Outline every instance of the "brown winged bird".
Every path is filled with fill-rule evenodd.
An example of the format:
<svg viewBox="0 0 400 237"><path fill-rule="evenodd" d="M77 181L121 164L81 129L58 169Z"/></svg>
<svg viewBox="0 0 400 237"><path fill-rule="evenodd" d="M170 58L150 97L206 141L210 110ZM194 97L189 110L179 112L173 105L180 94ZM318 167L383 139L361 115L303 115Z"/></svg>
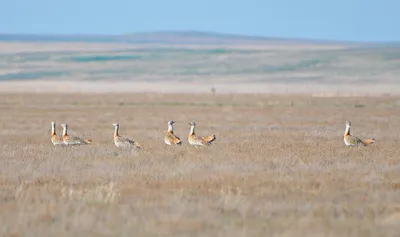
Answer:
<svg viewBox="0 0 400 237"><path fill-rule="evenodd" d="M344 136L344 142L346 146L359 146L357 145L362 144L365 146L369 145L375 142L375 140L374 138L368 139L361 139L357 137L351 135L350 131L351 123L350 121L346 121L345 124L346 126Z"/></svg>
<svg viewBox="0 0 400 237"><path fill-rule="evenodd" d="M82 139L78 137L70 136L68 134L68 125L66 124L61 124L61 125L63 128L63 133L62 137L64 144L68 146L83 145L87 145L92 143L92 140L86 139Z"/></svg>
<svg viewBox="0 0 400 237"><path fill-rule="evenodd" d="M51 142L52 142L54 146L64 145L63 139L57 136L56 131L56 124L55 122L51 122L52 130L51 138Z"/></svg>
<svg viewBox="0 0 400 237"><path fill-rule="evenodd" d="M209 137L204 137L196 136L195 131L196 122L190 122L189 125L191 125L190 132L188 136L188 140L189 144L196 146L200 146L211 145L212 142L216 140L216 136L215 135L207 136Z"/></svg>
<svg viewBox="0 0 400 237"><path fill-rule="evenodd" d="M126 137L123 137L119 135L119 123L113 123L114 128L115 126L114 137L114 141L115 145L119 148L141 148L139 144L136 142Z"/></svg>
<svg viewBox="0 0 400 237"><path fill-rule="evenodd" d="M176 122L171 120L172 121L168 121L168 129L164 137L164 140L165 144L170 145L181 145L182 143L179 137L177 137L174 133L173 128L173 124Z"/></svg>

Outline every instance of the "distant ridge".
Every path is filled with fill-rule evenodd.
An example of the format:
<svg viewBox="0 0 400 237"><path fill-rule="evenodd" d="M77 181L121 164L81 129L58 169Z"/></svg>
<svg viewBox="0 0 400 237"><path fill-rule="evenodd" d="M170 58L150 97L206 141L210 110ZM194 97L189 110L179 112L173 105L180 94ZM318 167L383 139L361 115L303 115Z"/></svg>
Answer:
<svg viewBox="0 0 400 237"><path fill-rule="evenodd" d="M77 35L47 34L0 34L0 42L81 42L115 43L153 44L243 44L247 43L256 44L261 44L277 42L282 43L291 43L336 44L348 44L352 42L344 42L323 40L293 39L257 36L234 34L217 33L213 32L197 31L156 31L154 32L145 32L128 34L114 35Z"/></svg>

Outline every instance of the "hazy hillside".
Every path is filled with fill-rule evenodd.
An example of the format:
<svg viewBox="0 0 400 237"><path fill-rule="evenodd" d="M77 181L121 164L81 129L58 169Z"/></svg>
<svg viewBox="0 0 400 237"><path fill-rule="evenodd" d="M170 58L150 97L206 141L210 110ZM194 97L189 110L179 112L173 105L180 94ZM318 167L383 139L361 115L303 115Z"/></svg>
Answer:
<svg viewBox="0 0 400 237"><path fill-rule="evenodd" d="M262 44L274 42L288 43L293 42L299 43L338 44L350 43L348 42L336 42L295 39L289 39L266 37L231 34L226 34L209 32L189 31L162 31L158 32L149 32L119 35L56 35L34 34L0 34L0 41L7 42L13 41L22 42L98 42L129 43L133 43L137 44L146 43L171 44Z"/></svg>

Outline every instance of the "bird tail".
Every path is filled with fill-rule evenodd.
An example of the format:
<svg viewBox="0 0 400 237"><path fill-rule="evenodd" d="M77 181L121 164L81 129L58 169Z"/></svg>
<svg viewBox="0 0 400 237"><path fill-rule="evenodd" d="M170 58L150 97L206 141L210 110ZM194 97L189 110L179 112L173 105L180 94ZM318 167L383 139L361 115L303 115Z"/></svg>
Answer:
<svg viewBox="0 0 400 237"><path fill-rule="evenodd" d="M178 145L181 145L182 143L179 137L175 137L174 139L174 143Z"/></svg>
<svg viewBox="0 0 400 237"><path fill-rule="evenodd" d="M375 143L375 138L371 138L373 139L366 139L362 140L363 145L365 146Z"/></svg>
<svg viewBox="0 0 400 237"><path fill-rule="evenodd" d="M214 134L210 136L204 138L204 141L208 143L209 144L215 140L216 140L216 136Z"/></svg>
<svg viewBox="0 0 400 237"><path fill-rule="evenodd" d="M88 139L84 139L84 142L87 144L92 144L92 140Z"/></svg>

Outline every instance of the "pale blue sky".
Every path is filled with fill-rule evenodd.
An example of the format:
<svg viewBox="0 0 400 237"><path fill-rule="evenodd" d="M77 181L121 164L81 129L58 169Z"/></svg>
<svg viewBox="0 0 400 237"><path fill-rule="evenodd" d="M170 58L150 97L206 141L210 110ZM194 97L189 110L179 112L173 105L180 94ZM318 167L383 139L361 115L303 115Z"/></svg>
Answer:
<svg viewBox="0 0 400 237"><path fill-rule="evenodd" d="M184 0L114 0L110 1L100 0L0 0L0 33L50 33L73 34L117 34L164 30L192 30L267 36L276 37L363 41L400 41L400 0L285 0L243 0L239 1L231 0L201 0L196 1Z"/></svg>

